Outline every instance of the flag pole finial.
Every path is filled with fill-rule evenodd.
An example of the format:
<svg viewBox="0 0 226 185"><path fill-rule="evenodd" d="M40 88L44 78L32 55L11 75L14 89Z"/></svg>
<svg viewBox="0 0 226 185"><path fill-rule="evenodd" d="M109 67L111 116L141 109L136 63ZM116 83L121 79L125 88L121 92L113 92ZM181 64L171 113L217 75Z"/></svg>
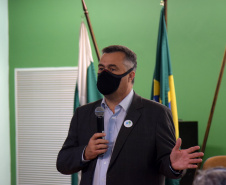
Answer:
<svg viewBox="0 0 226 185"><path fill-rule="evenodd" d="M88 12L88 10L84 0L82 0L82 3L84 12L88 25L90 33L92 38L96 53L98 61L100 61L100 54L97 44L94 33L92 27Z"/></svg>
<svg viewBox="0 0 226 185"><path fill-rule="evenodd" d="M162 5L164 8L165 22L167 28L167 0L161 0L160 5Z"/></svg>

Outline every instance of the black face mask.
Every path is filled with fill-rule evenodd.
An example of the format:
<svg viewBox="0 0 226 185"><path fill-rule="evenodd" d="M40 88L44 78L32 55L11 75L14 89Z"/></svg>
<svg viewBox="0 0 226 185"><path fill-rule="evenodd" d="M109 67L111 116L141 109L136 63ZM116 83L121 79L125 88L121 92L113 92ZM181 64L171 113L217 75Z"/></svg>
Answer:
<svg viewBox="0 0 226 185"><path fill-rule="evenodd" d="M119 75L114 74L107 70L105 70L102 72L98 74L97 87L101 94L106 95L112 94L114 92L118 89L122 76L123 77L130 73L133 69L133 67L123 74Z"/></svg>

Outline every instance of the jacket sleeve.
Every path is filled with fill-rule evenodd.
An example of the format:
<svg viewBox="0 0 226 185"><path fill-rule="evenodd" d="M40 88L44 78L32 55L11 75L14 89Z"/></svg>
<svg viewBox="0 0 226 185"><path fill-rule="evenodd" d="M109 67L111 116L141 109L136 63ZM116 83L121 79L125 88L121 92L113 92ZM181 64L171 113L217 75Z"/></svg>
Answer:
<svg viewBox="0 0 226 185"><path fill-rule="evenodd" d="M71 121L69 130L68 135L60 151L59 151L56 164L57 170L63 174L72 174L77 172L83 169L89 162L87 163L83 163L82 160L82 154L84 149L86 145L79 145L78 136L78 113L78 109L76 109L76 111Z"/></svg>
<svg viewBox="0 0 226 185"><path fill-rule="evenodd" d="M175 141L176 141L175 137L175 133L174 124L172 118L171 111L166 107L164 107L163 110L162 114L160 115L156 129L156 140L157 158L157 162L159 169L160 173L169 178L173 178L173 179L182 177L181 176L174 173L170 167L171 166L170 161L170 155L172 150L175 145Z"/></svg>

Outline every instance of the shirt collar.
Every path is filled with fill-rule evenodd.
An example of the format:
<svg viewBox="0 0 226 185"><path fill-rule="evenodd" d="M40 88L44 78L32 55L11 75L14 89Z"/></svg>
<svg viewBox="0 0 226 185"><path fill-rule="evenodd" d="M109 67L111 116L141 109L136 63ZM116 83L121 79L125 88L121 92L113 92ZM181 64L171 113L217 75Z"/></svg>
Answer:
<svg viewBox="0 0 226 185"><path fill-rule="evenodd" d="M133 89L132 89L128 95L117 105L119 105L127 112L130 105L131 104L134 92ZM108 107L106 103L105 99L104 97L101 103L101 106L104 108Z"/></svg>

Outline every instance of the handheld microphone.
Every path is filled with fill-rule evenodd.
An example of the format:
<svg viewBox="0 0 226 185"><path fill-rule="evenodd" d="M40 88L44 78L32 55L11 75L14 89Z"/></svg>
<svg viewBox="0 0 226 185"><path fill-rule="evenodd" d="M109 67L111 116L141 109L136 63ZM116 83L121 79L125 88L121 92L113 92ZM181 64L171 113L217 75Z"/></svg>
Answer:
<svg viewBox="0 0 226 185"><path fill-rule="evenodd" d="M104 108L100 107L97 107L95 110L95 114L97 117L97 132L99 133L103 133L104 131ZM104 139L104 138L105 137L101 138Z"/></svg>

